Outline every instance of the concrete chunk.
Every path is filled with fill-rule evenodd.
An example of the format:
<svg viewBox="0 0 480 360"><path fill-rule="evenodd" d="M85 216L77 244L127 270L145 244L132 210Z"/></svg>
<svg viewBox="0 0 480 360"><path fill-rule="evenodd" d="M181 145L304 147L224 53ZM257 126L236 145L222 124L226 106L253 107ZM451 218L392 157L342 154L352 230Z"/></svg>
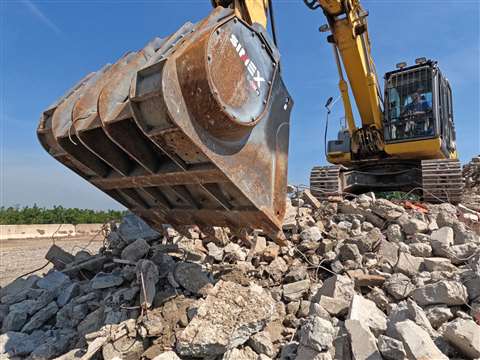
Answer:
<svg viewBox="0 0 480 360"><path fill-rule="evenodd" d="M373 334L369 331L368 327L357 320L345 320L345 327L348 334L351 342L352 360L362 360L366 359L373 360L383 360L377 347L375 338Z"/></svg>
<svg viewBox="0 0 480 360"><path fill-rule="evenodd" d="M396 337L403 342L408 358L418 360L428 359L443 360L448 360L448 357L446 356L439 350L430 337L425 331L411 320L407 320L395 324Z"/></svg>
<svg viewBox="0 0 480 360"><path fill-rule="evenodd" d="M404 299L409 296L409 295L415 288L410 279L405 275L401 273L394 273L390 278L385 281L384 286L385 289L389 295L393 296L396 300L400 300Z"/></svg>
<svg viewBox="0 0 480 360"><path fill-rule="evenodd" d="M275 312L275 301L264 289L254 284L244 287L236 283L219 281L211 291L205 300L199 307L195 316L182 333L178 336L177 347L178 353L183 356L203 357L222 354L246 342L251 335L262 329Z"/></svg>
<svg viewBox="0 0 480 360"><path fill-rule="evenodd" d="M27 320L27 312L12 311L8 313L8 314L3 321L2 330L3 333L10 331L19 331L23 327Z"/></svg>
<svg viewBox="0 0 480 360"><path fill-rule="evenodd" d="M441 280L441 281L418 288L412 292L411 296L421 306L437 304L456 305L461 305L466 303L468 298L467 289L459 282L453 281Z"/></svg>
<svg viewBox="0 0 480 360"><path fill-rule="evenodd" d="M332 345L334 338L335 331L330 321L321 318L317 316L313 316L315 317L310 317L302 327L299 334L300 338L300 343L313 349L320 352L328 349Z"/></svg>
<svg viewBox="0 0 480 360"><path fill-rule="evenodd" d="M427 231L428 229L428 224L423 221L419 219L413 218L409 218L403 225L403 229L406 234L408 235L412 235L416 233L422 233Z"/></svg>
<svg viewBox="0 0 480 360"><path fill-rule="evenodd" d="M145 305L148 309L152 305L156 292L156 285L159 280L159 274L157 266L153 262L149 260L140 260L136 267L136 272L137 282L141 285L142 291L140 291L140 303Z"/></svg>
<svg viewBox="0 0 480 360"><path fill-rule="evenodd" d="M447 256L449 249L454 243L454 232L452 228L447 226L444 226L439 229L432 232L431 237L431 244L434 254L438 256Z"/></svg>
<svg viewBox="0 0 480 360"><path fill-rule="evenodd" d="M57 271L53 271L49 273L44 277L37 281L36 285L41 289L52 290L52 291L57 289L64 285L70 281L70 278L66 275L61 272Z"/></svg>
<svg viewBox="0 0 480 360"><path fill-rule="evenodd" d="M372 332L378 336L380 333L384 332L387 328L387 319L385 314L379 309L377 307L373 301L366 299L360 295L354 295L351 302L349 313L347 318L353 320L358 320L364 325L368 326Z"/></svg>
<svg viewBox="0 0 480 360"><path fill-rule="evenodd" d="M476 324L473 320L468 320L459 318L445 325L444 338L452 344L465 355L471 358L480 358L480 326Z"/></svg>
<svg viewBox="0 0 480 360"><path fill-rule="evenodd" d="M169 352L165 352L153 358L152 360L181 360L177 355L176 353L172 351L167 351Z"/></svg>
<svg viewBox="0 0 480 360"><path fill-rule="evenodd" d="M305 279L307 280L303 280L283 285L283 295L285 299L289 301L293 301L301 299L306 291L310 288L310 279Z"/></svg>
<svg viewBox="0 0 480 360"><path fill-rule="evenodd" d="M90 284L93 290L94 289L103 289L118 286L122 284L124 280L122 276L119 274L110 273L106 273L100 272L92 279Z"/></svg>
<svg viewBox="0 0 480 360"><path fill-rule="evenodd" d="M22 331L28 333L34 330L39 328L47 321L55 315L59 309L56 302L52 302L40 310L34 315L31 318L27 323L23 326Z"/></svg>
<svg viewBox="0 0 480 360"><path fill-rule="evenodd" d="M399 257L398 255L398 260L395 266L395 272L399 272L411 277L419 272L424 260L424 259L420 257L416 257L404 252L400 252Z"/></svg>
<svg viewBox="0 0 480 360"><path fill-rule="evenodd" d="M335 275L325 280L322 286L318 291L315 297L319 299L321 295L333 298L343 300L349 302L352 298L355 292L354 287L354 281L347 276L339 275Z"/></svg>
<svg viewBox="0 0 480 360"><path fill-rule="evenodd" d="M445 258L439 257L431 257L429 258L425 258L424 261L424 266L426 270L430 272L439 271L443 271L454 272L458 269L453 265L452 264L450 260Z"/></svg>
<svg viewBox="0 0 480 360"><path fill-rule="evenodd" d="M148 244L144 239L140 238L127 246L122 250L121 257L123 259L135 262L139 260L145 256L148 252L150 248Z"/></svg>
<svg viewBox="0 0 480 360"><path fill-rule="evenodd" d="M382 356L387 360L404 360L406 357L406 355L403 344L401 341L382 335L378 339L378 347L380 351Z"/></svg>
<svg viewBox="0 0 480 360"><path fill-rule="evenodd" d="M265 331L263 331L253 335L249 340L247 344L258 354L264 354L272 358L275 354L275 348L271 340L269 333Z"/></svg>

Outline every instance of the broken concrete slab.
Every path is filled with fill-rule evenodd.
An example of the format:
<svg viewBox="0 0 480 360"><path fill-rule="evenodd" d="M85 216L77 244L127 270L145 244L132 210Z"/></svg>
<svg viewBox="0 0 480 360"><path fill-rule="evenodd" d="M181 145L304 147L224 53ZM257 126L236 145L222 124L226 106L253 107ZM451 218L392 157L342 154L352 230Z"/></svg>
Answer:
<svg viewBox="0 0 480 360"><path fill-rule="evenodd" d="M443 332L445 339L455 346L463 355L472 358L480 358L480 326L472 320L459 318L445 325L444 332Z"/></svg>
<svg viewBox="0 0 480 360"><path fill-rule="evenodd" d="M317 299L317 304L321 306L321 308L328 312L331 316L340 316L345 314L348 312L350 301L345 299L339 298L334 298L322 295L318 301Z"/></svg>
<svg viewBox="0 0 480 360"><path fill-rule="evenodd" d="M360 321L364 325L368 326L374 335L378 336L382 333L387 329L387 317L381 310L377 308L376 304L372 301L367 299L360 295L354 295L352 299L347 319L356 320Z"/></svg>
<svg viewBox="0 0 480 360"><path fill-rule="evenodd" d="M212 285L207 272L205 272L201 266L195 263L185 262L179 262L176 266L174 270L174 276L176 281L183 287L194 294L205 293Z"/></svg>
<svg viewBox="0 0 480 360"><path fill-rule="evenodd" d="M11 331L20 331L24 325L27 321L28 315L26 312L14 311L10 311L3 321L2 328L1 328L3 333L5 333Z"/></svg>
<svg viewBox="0 0 480 360"><path fill-rule="evenodd" d="M416 233L423 233L427 231L428 229L428 224L425 222L419 219L415 218L408 218L404 224L402 224L403 230L407 235L412 235Z"/></svg>
<svg viewBox="0 0 480 360"><path fill-rule="evenodd" d="M97 274L96 274L94 278L91 280L90 285L92 289L103 289L120 286L124 281L124 279L120 273L107 273L101 272Z"/></svg>
<svg viewBox="0 0 480 360"><path fill-rule="evenodd" d="M400 322L407 320L410 320L414 322L429 334L433 338L437 337L438 335L431 325L429 321L427 316L421 307L420 307L411 299L407 299L406 301L402 301L394 308L390 312L388 318L388 322L387 335L392 336L395 334L395 325Z"/></svg>
<svg viewBox="0 0 480 360"><path fill-rule="evenodd" d="M54 244L49 248L49 249L46 255L45 254L45 259L49 261L54 265L55 269L60 270L65 269L66 265L74 261L75 257L71 254L67 252L60 247Z"/></svg>
<svg viewBox="0 0 480 360"><path fill-rule="evenodd" d="M335 331L330 321L324 319L317 316L313 316L308 318L305 323L301 328L299 332L300 343L313 349L319 352L326 350L332 345L335 333Z"/></svg>
<svg viewBox="0 0 480 360"><path fill-rule="evenodd" d="M420 305L422 306L438 304L455 305L462 305L467 303L468 297L467 289L460 282L454 281L442 280L437 282L420 287L414 290L411 294L412 298Z"/></svg>
<svg viewBox="0 0 480 360"><path fill-rule="evenodd" d="M72 283L67 286L61 290L58 296L56 301L58 306L62 307L68 303L71 299L80 294L80 287L78 283Z"/></svg>
<svg viewBox="0 0 480 360"><path fill-rule="evenodd" d="M269 332L265 331L262 331L251 336L247 343L257 354L264 354L272 358L274 357L276 352L274 344L272 342Z"/></svg>
<svg viewBox="0 0 480 360"><path fill-rule="evenodd" d="M307 280L303 280L291 283L285 284L283 286L283 297L288 301L293 301L301 299L305 293L309 290L310 286L310 279L305 279Z"/></svg>
<svg viewBox="0 0 480 360"><path fill-rule="evenodd" d="M153 358L152 360L181 360L174 351L167 351Z"/></svg>
<svg viewBox="0 0 480 360"><path fill-rule="evenodd" d="M439 271L455 272L456 271L456 267L452 264L450 260L442 257L432 257L428 258L425 258L423 263L426 270L430 272Z"/></svg>
<svg viewBox="0 0 480 360"><path fill-rule="evenodd" d="M406 360L406 353L402 342L393 338L388 337L381 334L378 339L378 348L382 356L387 360Z"/></svg>
<svg viewBox="0 0 480 360"><path fill-rule="evenodd" d="M431 237L431 244L434 254L438 256L445 256L448 252L449 248L454 245L454 232L452 228L448 226L444 226L439 229L432 232Z"/></svg>
<svg viewBox="0 0 480 360"><path fill-rule="evenodd" d="M275 301L265 290L254 284L247 287L231 282L219 281L209 293L206 299L197 309L197 313L185 329L178 337L177 350L180 355L197 357L215 355L220 355L246 342L250 336L262 329L275 312Z"/></svg>
<svg viewBox="0 0 480 360"><path fill-rule="evenodd" d="M137 282L141 285L140 298L140 304L147 308L151 308L156 292L156 285L159 280L159 274L157 266L152 261L148 260L140 260L137 264L136 268L136 272Z"/></svg>
<svg viewBox="0 0 480 360"><path fill-rule="evenodd" d="M416 257L409 254L405 252L399 252L398 260L395 266L395 271L406 275L411 277L419 272L422 266L424 259L420 257Z"/></svg>
<svg viewBox="0 0 480 360"><path fill-rule="evenodd" d="M325 280L322 286L318 291L314 298L319 300L320 296L326 296L331 298L343 300L349 302L352 298L355 293L353 280L347 276L341 275L334 275Z"/></svg>
<svg viewBox="0 0 480 360"><path fill-rule="evenodd" d="M29 321L22 327L22 332L29 333L36 329L40 328L43 324L55 315L59 309L55 301L53 301L45 307L41 309L31 317Z"/></svg>
<svg viewBox="0 0 480 360"><path fill-rule="evenodd" d="M434 329L438 329L442 324L452 319L454 316L450 308L444 305L434 305L425 309L425 313L430 323Z"/></svg>
<svg viewBox="0 0 480 360"><path fill-rule="evenodd" d="M388 279L384 282L384 287L387 293L397 300L402 300L408 297L415 288L410 279L405 275L401 273L395 273Z"/></svg>
<svg viewBox="0 0 480 360"><path fill-rule="evenodd" d="M395 337L403 343L408 359L425 359L448 360L448 357L441 352L430 337L426 331L409 319L404 321L394 324L395 332Z"/></svg>
<svg viewBox="0 0 480 360"><path fill-rule="evenodd" d="M350 339L352 356L352 359L357 360L369 359L370 360L383 360L377 347L375 338L366 325L362 324L360 321L351 319L345 321L345 327Z"/></svg>
<svg viewBox="0 0 480 360"><path fill-rule="evenodd" d="M139 260L145 256L148 252L150 248L149 244L142 238L139 238L124 248L121 253L121 258L125 260L129 260L130 261L135 262Z"/></svg>
<svg viewBox="0 0 480 360"><path fill-rule="evenodd" d="M404 208L400 206L395 204L388 200L379 198L375 201L371 207L372 211L379 216L389 221L392 221L398 218L405 212Z"/></svg>
<svg viewBox="0 0 480 360"><path fill-rule="evenodd" d="M66 275L64 273L57 271L51 271L44 277L37 281L36 285L38 288L55 291L69 282L70 282L70 278Z"/></svg>

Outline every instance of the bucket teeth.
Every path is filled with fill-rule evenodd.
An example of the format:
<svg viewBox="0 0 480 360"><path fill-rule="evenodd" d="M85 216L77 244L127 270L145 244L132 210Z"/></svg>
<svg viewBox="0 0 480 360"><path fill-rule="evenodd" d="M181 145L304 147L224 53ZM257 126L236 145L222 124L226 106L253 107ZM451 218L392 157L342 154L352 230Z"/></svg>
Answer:
<svg viewBox="0 0 480 360"><path fill-rule="evenodd" d="M270 236L280 231L285 210L289 127L289 117L293 103L280 77L278 52L267 39L268 35L245 24L228 9L217 8L206 18L196 24L186 23L175 33L164 39L155 38L139 51L127 53L115 63L87 76L42 114L37 132L41 144L53 157L135 213L156 229L161 230L162 224L210 226L228 226L234 228L261 228Z"/></svg>

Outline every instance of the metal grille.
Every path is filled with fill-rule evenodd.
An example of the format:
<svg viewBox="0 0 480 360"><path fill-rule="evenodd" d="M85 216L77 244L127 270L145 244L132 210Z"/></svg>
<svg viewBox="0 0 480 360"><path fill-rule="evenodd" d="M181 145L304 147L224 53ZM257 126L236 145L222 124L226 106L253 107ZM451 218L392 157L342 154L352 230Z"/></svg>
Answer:
<svg viewBox="0 0 480 360"><path fill-rule="evenodd" d="M392 74L386 83L387 101L387 115L385 118L385 139L388 141L400 141L415 138L421 138L430 136L435 133L433 117L432 70L428 67L423 67Z"/></svg>

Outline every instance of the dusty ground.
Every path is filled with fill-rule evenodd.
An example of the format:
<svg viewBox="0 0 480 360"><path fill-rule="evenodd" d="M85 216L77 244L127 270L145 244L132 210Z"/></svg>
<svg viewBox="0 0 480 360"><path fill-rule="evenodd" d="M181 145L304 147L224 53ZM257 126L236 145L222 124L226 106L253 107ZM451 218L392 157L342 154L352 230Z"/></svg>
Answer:
<svg viewBox="0 0 480 360"><path fill-rule="evenodd" d="M10 240L0 240L0 286L4 286L12 281L17 277L28 272L41 267L47 262L44 257L52 243L52 238L46 239L32 239ZM102 245L102 236L98 236L89 244L92 239L92 235L87 237L82 237L55 239L55 244L61 247L65 250L74 254L88 245L87 250L92 253L96 253ZM53 266L50 264L45 268L37 273L40 274L49 270Z"/></svg>

